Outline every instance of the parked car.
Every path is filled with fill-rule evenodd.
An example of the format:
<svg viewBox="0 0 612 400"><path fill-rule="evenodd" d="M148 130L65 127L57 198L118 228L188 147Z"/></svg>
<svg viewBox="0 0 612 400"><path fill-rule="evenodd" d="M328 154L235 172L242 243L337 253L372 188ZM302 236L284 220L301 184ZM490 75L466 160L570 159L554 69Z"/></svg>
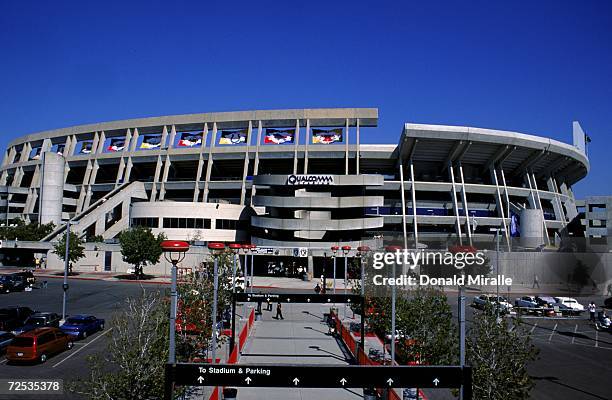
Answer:
<svg viewBox="0 0 612 400"><path fill-rule="evenodd" d="M24 290L30 286L25 278L21 276L8 275L0 276L0 292L5 293L20 291Z"/></svg>
<svg viewBox="0 0 612 400"><path fill-rule="evenodd" d="M32 286L36 283L36 279L32 271L28 270L23 270L25 271L17 272L9 275L11 276L18 277L22 277L26 282L28 286Z"/></svg>
<svg viewBox="0 0 612 400"><path fill-rule="evenodd" d="M605 299L604 302L604 307L612 309L612 297Z"/></svg>
<svg viewBox="0 0 612 400"><path fill-rule="evenodd" d="M514 303L516 307L529 308L536 308L540 307L535 297L533 296L523 296L519 298L516 298Z"/></svg>
<svg viewBox="0 0 612 400"><path fill-rule="evenodd" d="M72 338L57 328L45 327L47 328L38 328L15 337L7 349L6 356L7 360L11 362L30 361L37 361L44 363L48 357L72 348L73 344Z"/></svg>
<svg viewBox="0 0 612 400"><path fill-rule="evenodd" d="M15 336L15 335L10 332L2 331L0 331L0 352L4 352Z"/></svg>
<svg viewBox="0 0 612 400"><path fill-rule="evenodd" d="M61 317L57 313L41 312L35 312L25 321L24 325L13 330L13 333L16 335L38 328L47 327L54 327L58 328Z"/></svg>
<svg viewBox="0 0 612 400"><path fill-rule="evenodd" d="M568 297L555 297L556 303L556 304L552 306L559 305L561 305L566 307L573 313L579 313L584 311L585 307L576 300L576 299Z"/></svg>
<svg viewBox="0 0 612 400"><path fill-rule="evenodd" d="M60 329L67 334L74 337L75 336L79 338L85 338L89 335L104 329L105 320L97 318L92 315L76 315L66 319L65 323L61 325Z"/></svg>
<svg viewBox="0 0 612 400"><path fill-rule="evenodd" d="M557 303L557 302L554 297L553 297L541 295L535 297L536 301L540 306L545 307L552 307L553 304Z"/></svg>
<svg viewBox="0 0 612 400"><path fill-rule="evenodd" d="M33 312L29 307L22 307L14 306L0 309L0 330L7 331L11 331L15 329L24 325L25 321Z"/></svg>
<svg viewBox="0 0 612 400"><path fill-rule="evenodd" d="M488 303L493 307L499 307L499 310L503 313L508 313L512 311L513 307L503 296L499 296L499 299L496 295L490 294L480 294L482 295L475 296L473 300L473 306L480 309L484 309Z"/></svg>

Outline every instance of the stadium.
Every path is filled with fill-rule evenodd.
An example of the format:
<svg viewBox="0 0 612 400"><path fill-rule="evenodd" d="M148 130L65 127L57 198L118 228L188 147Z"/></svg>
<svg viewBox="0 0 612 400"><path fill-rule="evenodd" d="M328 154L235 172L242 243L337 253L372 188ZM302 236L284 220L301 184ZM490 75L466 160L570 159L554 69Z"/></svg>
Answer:
<svg viewBox="0 0 612 400"><path fill-rule="evenodd" d="M361 138L378 136L378 108L334 108L204 113L114 121L39 132L17 138L8 144L0 170L0 218L7 224L16 218L43 223L53 222L57 228L39 243L19 244L6 241L4 249L21 246L52 261L51 244L61 236L70 218L72 231L86 239L102 236L103 240L81 265L95 264L108 271L119 231L142 224L173 239L189 240L206 253L206 241L253 243L260 255L285 257L301 251L310 258L326 255L332 245L349 245L353 249L381 238L398 238L407 247L432 247L450 244L492 243L498 237L509 249L514 235L531 239L521 245L528 247L546 246L568 233L568 225L578 216L572 186L587 175L589 169L584 132L575 122L572 145L544 137L492 129L407 123L398 128L399 140L391 144L362 144Z"/></svg>

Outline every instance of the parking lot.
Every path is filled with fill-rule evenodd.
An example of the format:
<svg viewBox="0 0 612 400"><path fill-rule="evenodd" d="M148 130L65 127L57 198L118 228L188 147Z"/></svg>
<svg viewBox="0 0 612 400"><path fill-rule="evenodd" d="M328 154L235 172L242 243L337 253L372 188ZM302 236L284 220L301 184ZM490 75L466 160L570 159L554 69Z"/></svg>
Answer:
<svg viewBox="0 0 612 400"><path fill-rule="evenodd" d="M87 356L103 351L106 347L105 341L112 329L112 315L122 308L123 301L129 296L138 296L142 290L152 290L165 289L167 285L110 282L94 280L81 280L71 279L68 295L67 315L82 314L91 314L106 320L105 329L82 340L75 341L73 348L58 354L50 358L43 364L32 364L16 365L8 364L4 355L0 355L0 379L9 379L13 378L24 379L64 379L65 383L76 378L87 376ZM62 312L62 279L49 278L47 289L39 288L29 292L17 292L0 295L0 307L13 306L26 306L36 311ZM75 398L75 396L65 395L61 398ZM22 395L13 397L17 399L27 398Z"/></svg>
<svg viewBox="0 0 612 400"><path fill-rule="evenodd" d="M612 334L608 332L598 332L589 320L589 313L585 311L580 316L566 317L521 316L521 322L527 334L531 335L533 342L539 350L538 358L528 366L528 370L534 380L535 385L531 393L531 398L544 400L573 399L595 400L596 399L612 399L612 382L608 377L612 376ZM604 299L602 295L601 296L575 297L585 307L590 301L594 301L600 311ZM467 307L468 330L470 322L477 317L478 311L471 307ZM448 299L451 304L456 304L456 295ZM471 304L472 296L468 295L467 304ZM513 303L515 295L509 298Z"/></svg>

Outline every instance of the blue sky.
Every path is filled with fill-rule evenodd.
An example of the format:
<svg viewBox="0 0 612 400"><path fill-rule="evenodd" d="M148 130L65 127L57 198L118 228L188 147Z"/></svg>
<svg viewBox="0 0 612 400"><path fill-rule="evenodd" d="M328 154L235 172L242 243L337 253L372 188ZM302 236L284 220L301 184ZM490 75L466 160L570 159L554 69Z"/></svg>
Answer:
<svg viewBox="0 0 612 400"><path fill-rule="evenodd" d="M175 2L171 4L148 2L0 2L0 147L4 148L9 140L25 133L85 123L137 117L197 112L281 108L342 107L379 107L380 127L364 142L396 142L403 122L464 125L521 131L571 142L571 121L578 120L593 139L589 152L592 167L589 177L575 186L576 195L612 194L610 171L612 166L610 128L612 120L612 1L417 2L266 2Z"/></svg>

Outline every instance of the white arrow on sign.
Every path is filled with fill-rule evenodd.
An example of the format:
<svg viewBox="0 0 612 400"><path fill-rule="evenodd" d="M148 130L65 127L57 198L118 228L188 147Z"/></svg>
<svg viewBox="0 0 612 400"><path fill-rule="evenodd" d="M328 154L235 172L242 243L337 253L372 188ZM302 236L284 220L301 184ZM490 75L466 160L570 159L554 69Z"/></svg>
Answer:
<svg viewBox="0 0 612 400"><path fill-rule="evenodd" d="M312 300L309 298L307 298L307 302L310 302Z"/></svg>
<svg viewBox="0 0 612 400"><path fill-rule="evenodd" d="M435 378L433 381L434 385L437 387L439 383L440 382L438 378Z"/></svg>
<svg viewBox="0 0 612 400"><path fill-rule="evenodd" d="M248 378L245 378L245 383L246 381L247 385L249 385L252 379L250 377L246 377Z"/></svg>
<svg viewBox="0 0 612 400"><path fill-rule="evenodd" d="M197 381L201 384L204 380L205 379L201 376L200 375L197 379Z"/></svg>
<svg viewBox="0 0 612 400"><path fill-rule="evenodd" d="M346 383L348 381L344 378L343 377L340 381L340 382L342 385L343 387Z"/></svg>
<svg viewBox="0 0 612 400"><path fill-rule="evenodd" d="M390 387L393 383L394 382L393 379L389 378L386 382L387 382Z"/></svg>
<svg viewBox="0 0 612 400"><path fill-rule="evenodd" d="M293 384L294 382L295 386L297 386L300 380L296 377L296 378L293 379Z"/></svg>
<svg viewBox="0 0 612 400"><path fill-rule="evenodd" d="M332 300L329 298L328 297L327 302L330 302Z"/></svg>

